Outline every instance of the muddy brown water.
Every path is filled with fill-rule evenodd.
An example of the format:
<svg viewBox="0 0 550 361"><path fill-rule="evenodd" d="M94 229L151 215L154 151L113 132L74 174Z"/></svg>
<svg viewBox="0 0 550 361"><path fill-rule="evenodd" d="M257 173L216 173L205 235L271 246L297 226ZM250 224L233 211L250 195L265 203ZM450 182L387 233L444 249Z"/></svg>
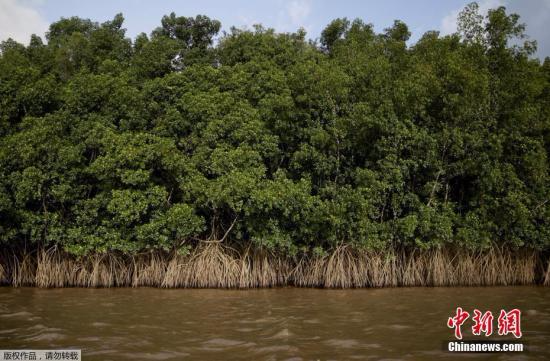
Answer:
<svg viewBox="0 0 550 361"><path fill-rule="evenodd" d="M402 288L335 290L289 288L246 290L216 290L139 288L86 289L82 288L50 289L0 287L0 349L26 349L75 348L82 349L83 360L376 360L380 359L407 360L451 359L550 360L550 288L531 286L513 287L438 288ZM495 314L495 331L499 309L519 308L522 312L522 341L527 349L524 353L475 354L450 354L444 347L447 341L453 340L453 331L446 326L447 318L453 314L458 305L473 314L473 309L490 310ZM471 324L468 319L462 327L466 339L472 339ZM492 335L494 340L505 340L511 337Z"/></svg>

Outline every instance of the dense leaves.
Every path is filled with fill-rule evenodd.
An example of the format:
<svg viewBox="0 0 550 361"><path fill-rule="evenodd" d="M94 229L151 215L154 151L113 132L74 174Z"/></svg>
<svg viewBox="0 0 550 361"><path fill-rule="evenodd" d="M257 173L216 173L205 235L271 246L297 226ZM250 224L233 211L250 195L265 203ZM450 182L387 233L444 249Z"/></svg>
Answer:
<svg viewBox="0 0 550 361"><path fill-rule="evenodd" d="M458 246L477 249L496 244L543 249L550 247L549 159L550 143L550 60L532 59L536 43L523 40L525 27L502 7L481 16L474 2L459 15L459 33L442 37L436 32L426 32L415 45L406 45L411 33L400 20L379 34L361 20L335 19L322 33L319 44L306 40L304 32L280 34L257 25L252 31L233 29L214 44L221 23L204 16L190 17L166 16L150 36L141 34L133 41L125 37L122 14L102 24L74 17L51 24L45 43L34 35L27 47L8 39L0 47L0 243L7 246L57 245L74 254L113 251L133 253L155 249L185 251L197 241L222 238L238 247L258 246L290 254L305 251L322 252L343 243L365 248Z"/></svg>

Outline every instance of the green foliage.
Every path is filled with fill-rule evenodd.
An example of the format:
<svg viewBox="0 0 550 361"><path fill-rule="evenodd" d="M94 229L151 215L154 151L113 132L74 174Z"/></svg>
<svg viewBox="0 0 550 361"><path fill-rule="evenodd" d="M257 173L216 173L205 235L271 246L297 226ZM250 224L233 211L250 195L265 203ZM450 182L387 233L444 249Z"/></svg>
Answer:
<svg viewBox="0 0 550 361"><path fill-rule="evenodd" d="M290 254L305 251L320 256L343 243L372 250L394 247L439 248L449 245L479 250L495 244L546 249L550 246L550 171L550 60L531 59L536 43L523 40L525 28L517 16L500 7L480 16L478 4L472 3L459 15L459 33L442 37L436 32L427 32L412 46L406 45L411 31L399 20L379 34L361 20L336 19L323 30L319 44L307 41L305 31L281 34L257 25L252 31L233 29L213 45L221 24L205 16L189 17L165 16L150 36L141 34L133 41L125 37L122 14L102 24L74 17L52 23L45 42L34 35L27 47L8 39L0 45L0 241L2 246L57 245L74 254L115 251L134 253L157 249L188 255L197 240L223 240L237 247L253 246Z"/></svg>

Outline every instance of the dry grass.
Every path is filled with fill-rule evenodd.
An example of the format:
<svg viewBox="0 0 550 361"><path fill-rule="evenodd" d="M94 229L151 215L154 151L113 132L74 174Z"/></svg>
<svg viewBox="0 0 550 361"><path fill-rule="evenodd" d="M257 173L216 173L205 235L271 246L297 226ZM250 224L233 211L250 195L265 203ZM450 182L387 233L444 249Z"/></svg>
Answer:
<svg viewBox="0 0 550 361"><path fill-rule="evenodd" d="M58 287L74 286L78 287L147 286L159 287L236 288L269 287L291 285L303 287L351 288L357 287L514 285L540 283L550 286L550 265L544 254L526 250L516 251L495 246L486 251L454 250L450 249L374 251L359 250L347 245L338 246L331 253L321 256L283 257L268 251L249 247L240 252L220 242L209 241L200 243L188 256L160 253L150 253L134 256L126 256L111 254L99 254L81 258L74 258L55 249L43 250L33 253L0 255L0 283L17 286Z"/></svg>

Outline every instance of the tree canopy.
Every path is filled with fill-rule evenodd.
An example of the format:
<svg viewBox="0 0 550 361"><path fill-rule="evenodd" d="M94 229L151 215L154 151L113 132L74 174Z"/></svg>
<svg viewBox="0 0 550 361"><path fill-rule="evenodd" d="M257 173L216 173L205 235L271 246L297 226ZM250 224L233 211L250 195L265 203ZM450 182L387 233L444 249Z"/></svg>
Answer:
<svg viewBox="0 0 550 361"><path fill-rule="evenodd" d="M541 249L550 247L550 58L542 62L532 57L537 44L525 37L525 26L502 6L483 16L474 2L459 15L459 33L445 36L429 31L413 44L408 44L410 30L399 20L379 34L363 20L336 19L323 30L319 43L307 40L305 32L281 33L257 25L253 30L234 29L219 35L221 23L206 16L180 17L173 13L162 18L160 27L133 40L126 37L121 13L104 23L73 17L52 23L45 41L34 35L27 47L10 39L0 44L0 245L56 245L76 255L113 251L135 253L147 250L184 251L200 240L227 238L227 242L244 247L251 245L285 253L322 252L341 244L370 249L397 247L428 248L450 246L483 249L493 244Z"/></svg>

